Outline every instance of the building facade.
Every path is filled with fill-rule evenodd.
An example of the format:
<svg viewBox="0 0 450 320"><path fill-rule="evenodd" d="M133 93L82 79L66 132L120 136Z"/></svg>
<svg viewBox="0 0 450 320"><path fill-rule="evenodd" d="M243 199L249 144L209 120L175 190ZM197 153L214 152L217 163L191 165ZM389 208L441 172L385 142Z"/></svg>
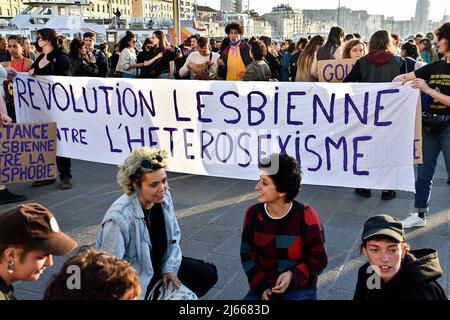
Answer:
<svg viewBox="0 0 450 320"><path fill-rule="evenodd" d="M23 7L23 1L21 0L0 0L0 17L9 18L19 14Z"/></svg>
<svg viewBox="0 0 450 320"><path fill-rule="evenodd" d="M223 11L229 13L242 13L244 10L244 6L246 9L246 7L243 2L248 0L221 0L221 7L220 5L221 11Z"/></svg>
<svg viewBox="0 0 450 320"><path fill-rule="evenodd" d="M267 14L262 15L262 18L272 23L272 38L280 40L285 39L292 38L297 39L303 32L303 14L300 10L294 9L288 5L283 4L273 7L271 12Z"/></svg>
<svg viewBox="0 0 450 320"><path fill-rule="evenodd" d="M429 17L430 11L430 1L428 0L417 0L416 4L415 21L415 33L420 32L425 33L429 31L430 25Z"/></svg>

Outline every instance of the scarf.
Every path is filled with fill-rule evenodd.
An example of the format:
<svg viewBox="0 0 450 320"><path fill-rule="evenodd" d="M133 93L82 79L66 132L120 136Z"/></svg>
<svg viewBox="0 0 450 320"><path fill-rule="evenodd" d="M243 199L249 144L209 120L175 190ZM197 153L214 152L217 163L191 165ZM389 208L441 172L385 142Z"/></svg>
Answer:
<svg viewBox="0 0 450 320"><path fill-rule="evenodd" d="M241 43L241 40L238 40L238 41L234 43L230 42L230 53L234 55L236 58L238 54L237 52L237 49Z"/></svg>
<svg viewBox="0 0 450 320"><path fill-rule="evenodd" d="M384 65L390 61L394 56L394 54L389 52L383 52L379 53L369 53L366 57L370 64L374 65L376 67L380 67Z"/></svg>

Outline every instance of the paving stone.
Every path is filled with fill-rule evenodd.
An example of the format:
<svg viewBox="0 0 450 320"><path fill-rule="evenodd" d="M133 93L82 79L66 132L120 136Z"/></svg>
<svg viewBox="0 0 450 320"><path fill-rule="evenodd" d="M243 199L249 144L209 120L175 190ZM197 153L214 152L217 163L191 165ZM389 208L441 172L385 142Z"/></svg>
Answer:
<svg viewBox="0 0 450 320"><path fill-rule="evenodd" d="M169 172L168 176L175 207L182 233L181 246L184 255L212 262L217 266L219 277L218 283L203 299L216 299L241 300L248 291L248 283L240 262L239 252L242 224L245 211L249 206L256 203L255 181L229 179L173 173ZM301 202L306 202L318 211L325 230L326 246L330 262L318 279L318 298L331 300L352 299L358 269L367 259L359 253L360 238L362 226L366 219L373 214L389 213L403 220L414 205L414 193L399 191L395 199L388 201L380 200L381 190L373 190L372 197L368 199L356 195L353 188L302 185L300 192L296 199ZM32 188L30 183L10 186L11 191L27 194L29 202L39 202L54 211L62 230L75 238L80 245L94 242L100 224L108 208L122 193L116 182L117 166L75 160L72 162L74 189L59 191L57 183L41 188ZM408 240L413 248L430 247L438 249L444 275L439 281L449 293L450 283L448 271L450 267L450 223L450 186L446 184L446 168L440 156L432 190L429 220L427 227L408 230ZM16 295L22 299L40 299L45 289L46 281L59 270L68 256L54 258L54 265L45 271L41 280L34 282L22 282L14 284ZM2 205L0 211L12 206Z"/></svg>

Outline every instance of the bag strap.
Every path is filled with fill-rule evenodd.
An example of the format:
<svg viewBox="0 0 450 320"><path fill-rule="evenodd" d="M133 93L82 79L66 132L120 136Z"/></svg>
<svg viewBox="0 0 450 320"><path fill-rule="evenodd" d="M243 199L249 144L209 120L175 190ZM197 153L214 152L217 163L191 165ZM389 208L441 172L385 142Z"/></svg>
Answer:
<svg viewBox="0 0 450 320"><path fill-rule="evenodd" d="M213 52L211 51L210 50L209 61L212 62L212 56ZM209 64L207 69L209 72L211 65L211 64Z"/></svg>

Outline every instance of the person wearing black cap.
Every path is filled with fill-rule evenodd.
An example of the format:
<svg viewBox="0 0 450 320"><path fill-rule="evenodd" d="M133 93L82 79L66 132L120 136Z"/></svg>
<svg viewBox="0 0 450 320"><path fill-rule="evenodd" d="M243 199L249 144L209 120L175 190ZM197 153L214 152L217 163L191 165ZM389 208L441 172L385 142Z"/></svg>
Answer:
<svg viewBox="0 0 450 320"><path fill-rule="evenodd" d="M36 203L30 203L17 206L0 214L0 300L15 300L12 283L16 281L34 281L38 280L45 268L53 265L52 255L61 256L70 252L77 246L77 242L72 239L61 231L55 218L49 210L41 205Z"/></svg>
<svg viewBox="0 0 450 320"><path fill-rule="evenodd" d="M368 300L372 301L389 300L447 300L446 294L437 281L443 274L440 264L437 251L433 249L410 250L406 240L402 222L395 218L388 215L377 215L371 217L365 222L362 234L362 240L361 251L370 260L359 269L357 285L353 299L361 301Z"/></svg>

